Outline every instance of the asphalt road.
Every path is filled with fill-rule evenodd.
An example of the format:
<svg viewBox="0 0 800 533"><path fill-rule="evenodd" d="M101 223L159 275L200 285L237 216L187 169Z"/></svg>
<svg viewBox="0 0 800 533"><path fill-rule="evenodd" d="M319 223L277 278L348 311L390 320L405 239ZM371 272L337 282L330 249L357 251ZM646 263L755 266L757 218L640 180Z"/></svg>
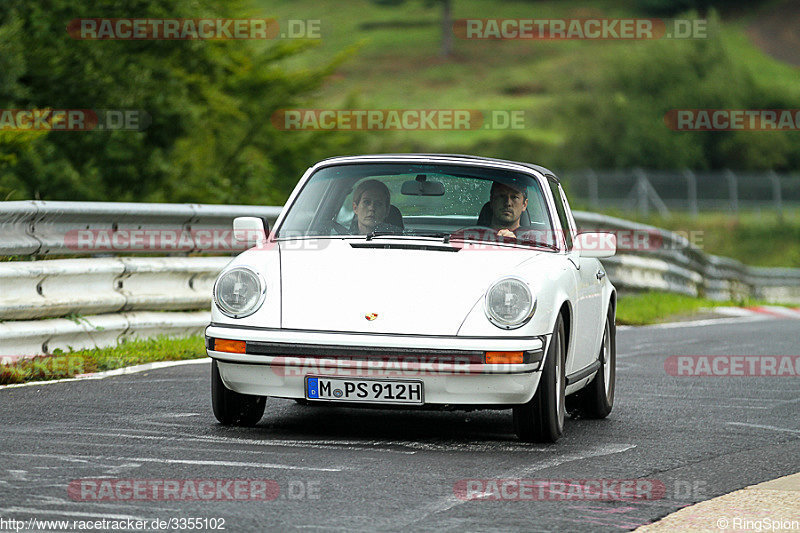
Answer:
<svg viewBox="0 0 800 533"><path fill-rule="evenodd" d="M226 531L284 530L615 531L635 528L691 503L800 470L800 377L674 377L665 372L664 361L669 355L800 355L798 322L778 319L692 327L624 329L618 332L618 373L616 405L610 417L604 421L568 420L565 437L555 445L525 445L514 440L510 411L442 412L383 411L301 406L286 400L269 400L266 416L256 428L227 428L217 425L209 406L210 365L191 365L107 378L0 390L0 519L87 520L178 518L224 518ZM272 501L77 501L68 495L69 482L90 478L127 479L267 479L276 481L281 494ZM494 478L551 479L646 479L661 482L666 490L662 499L626 501L464 501L453 494L457 480Z"/></svg>

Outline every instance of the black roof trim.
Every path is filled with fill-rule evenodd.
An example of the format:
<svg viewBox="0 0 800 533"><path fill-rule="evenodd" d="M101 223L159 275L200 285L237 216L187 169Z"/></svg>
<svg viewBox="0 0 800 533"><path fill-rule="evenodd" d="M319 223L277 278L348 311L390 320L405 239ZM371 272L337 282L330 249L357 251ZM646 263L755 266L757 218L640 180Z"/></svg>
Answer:
<svg viewBox="0 0 800 533"><path fill-rule="evenodd" d="M558 182L558 178L554 172L542 166L530 163L503 159L463 154L431 153L387 153L385 154L369 154L338 156L332 157L321 160L320 162L330 161L340 159L364 157L376 158L389 157L436 157L452 159L461 159L467 161L478 161L508 163L523 166L537 171L547 176L553 176Z"/></svg>

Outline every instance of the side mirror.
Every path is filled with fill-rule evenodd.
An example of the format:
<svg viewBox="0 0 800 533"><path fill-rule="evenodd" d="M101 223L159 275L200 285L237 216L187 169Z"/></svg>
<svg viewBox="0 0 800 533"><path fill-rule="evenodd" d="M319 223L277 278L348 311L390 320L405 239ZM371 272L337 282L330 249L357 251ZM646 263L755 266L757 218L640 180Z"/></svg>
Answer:
<svg viewBox="0 0 800 533"><path fill-rule="evenodd" d="M257 246L266 244L268 231L268 224L263 219L256 217L236 217L233 222L233 241L238 244L243 244L249 247Z"/></svg>
<svg viewBox="0 0 800 533"><path fill-rule="evenodd" d="M585 232L577 234L575 241L575 248L579 253L581 257L598 258L610 257L615 255L617 247L617 239L615 233L597 232Z"/></svg>

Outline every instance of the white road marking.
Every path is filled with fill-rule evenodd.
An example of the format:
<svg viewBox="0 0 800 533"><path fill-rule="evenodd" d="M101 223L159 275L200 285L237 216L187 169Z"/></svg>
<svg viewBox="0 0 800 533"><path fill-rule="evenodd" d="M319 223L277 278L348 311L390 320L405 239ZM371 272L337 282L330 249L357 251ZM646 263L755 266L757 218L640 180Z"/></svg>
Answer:
<svg viewBox="0 0 800 533"><path fill-rule="evenodd" d="M144 364L107 371L81 375L73 378L45 381L36 381L18 384L4 385L0 386L0 390L5 389L35 386L90 380L103 379L109 377L145 372L145 371L178 366L202 364L207 364L211 362L210 358L206 357L205 358L177 361L164 361Z"/></svg>
<svg viewBox="0 0 800 533"><path fill-rule="evenodd" d="M582 460L594 457L623 453L637 446L632 444L611 444L594 447L582 453L567 454L559 457L548 458L538 464L510 472L500 473L491 477L499 479L515 479L524 478L534 472L578 460ZM421 507L410 510L401 517L391 517L392 529L406 527L426 520L432 515L446 511L466 503L472 500L462 500L453 495L432 502ZM457 481L453 479L453 484Z"/></svg>
<svg viewBox="0 0 800 533"><path fill-rule="evenodd" d="M13 481L31 481L27 477L27 471L23 470L6 470L9 472L10 476Z"/></svg>
<svg viewBox="0 0 800 533"><path fill-rule="evenodd" d="M81 431L74 429L70 429L68 435L88 435L98 437L106 437L132 439L183 442L201 442L232 443L263 446L274 446L306 448L316 448L330 450L368 451L386 453L395 453L411 455L416 453L415 451L399 450L391 448L367 446L371 444L375 444L385 446L393 443L388 442L372 441L338 440L294 440L266 439L262 440L194 435L179 433L168 436L162 435L147 435L132 433L105 433L91 430Z"/></svg>
<svg viewBox="0 0 800 533"><path fill-rule="evenodd" d="M773 409L773 406L766 407L752 406L733 405L721 404L711 404L710 407L719 408L742 409L768 410Z"/></svg>
<svg viewBox="0 0 800 533"><path fill-rule="evenodd" d="M800 430L791 429L787 428L783 428L772 426L767 425L753 424L737 422L729 422L726 424L730 425L748 427L761 429L765 429L782 432L786 432L796 434L800 434Z"/></svg>
<svg viewBox="0 0 800 533"><path fill-rule="evenodd" d="M772 402L779 401L778 399L760 398L736 397L699 396L692 396L657 393L647 394L648 397L658 397L680 399L689 401L700 400L728 400L748 402L760 401L761 402Z"/></svg>
<svg viewBox="0 0 800 533"><path fill-rule="evenodd" d="M104 471L103 474L108 475L119 475L124 472L133 469L140 468L142 464L133 462L127 462L120 465L112 467Z"/></svg>
<svg viewBox="0 0 800 533"><path fill-rule="evenodd" d="M755 314L750 316L730 318L706 319L691 321L666 323L638 326L638 328L667 329L704 326L722 324L729 324L742 323L756 321L768 320L770 317L763 315Z"/></svg>
<svg viewBox="0 0 800 533"><path fill-rule="evenodd" d="M166 464L185 464L203 466L214 466L258 468L311 471L330 472L341 472L343 468L310 467L269 463L254 463L230 461L216 461L181 459L165 459L148 457L144 458L114 457L92 456L70 456L50 454L4 454L8 456L15 456L45 458L57 459L72 462L88 462L92 460L112 460L121 461L144 462Z"/></svg>
<svg viewBox="0 0 800 533"><path fill-rule="evenodd" d="M203 466L249 467L256 468L311 471L328 472L341 472L343 468L309 467L271 463L255 463L228 461L190 460L151 458L126 458L125 460L146 462L168 464L183 464Z"/></svg>
<svg viewBox="0 0 800 533"><path fill-rule="evenodd" d="M162 432L153 430L154 435L132 432L100 432L88 427L68 428L63 436L76 435L87 435L96 437L127 438L145 440L186 442L201 442L232 443L246 445L309 448L336 450L363 451L396 453L410 455L423 451L467 452L496 451L528 453L534 450L538 452L555 452L556 450L546 446L536 447L514 440L490 440L478 442L436 441L438 442L393 440L319 439L251 439L233 437L198 435L179 432L164 436ZM139 431L151 431L144 429ZM399 448L411 448L405 450Z"/></svg>
<svg viewBox="0 0 800 533"><path fill-rule="evenodd" d="M715 313L726 315L728 316L743 317L749 317L758 314L752 310L745 308L741 307L723 306L713 308Z"/></svg>
<svg viewBox="0 0 800 533"><path fill-rule="evenodd" d="M46 495L37 495L28 503L40 506L53 506L57 505L74 506L84 506L86 502L70 500ZM124 509L141 509L141 501L130 500L126 501L109 502L95 501L91 501L91 507L95 510L99 508ZM167 512L174 511L174 508L153 506L152 504L161 502L148 502L148 511L158 511ZM42 487L58 489L63 493L63 483L58 484L46 485ZM105 478L114 479L109 476L95 476L99 480ZM164 502L165 504L171 502Z"/></svg>
<svg viewBox="0 0 800 533"><path fill-rule="evenodd" d="M735 311L721 313L729 316L731 318L714 318L660 323L634 326L630 325L620 325L616 326L617 331L623 331L636 330L644 328L665 328L667 329L685 327L691 327L718 324L725 324L766 320L771 316L739 308L729 308ZM728 308L712 308L715 310Z"/></svg>
<svg viewBox="0 0 800 533"><path fill-rule="evenodd" d="M116 515L81 512L73 512L61 510L54 510L40 509L21 507L9 507L7 508L0 508L0 511L6 515L13 513L27 513L35 515L43 514L60 515L64 516L83 517L103 518L111 520L129 520L142 521L153 520L147 518L130 515Z"/></svg>

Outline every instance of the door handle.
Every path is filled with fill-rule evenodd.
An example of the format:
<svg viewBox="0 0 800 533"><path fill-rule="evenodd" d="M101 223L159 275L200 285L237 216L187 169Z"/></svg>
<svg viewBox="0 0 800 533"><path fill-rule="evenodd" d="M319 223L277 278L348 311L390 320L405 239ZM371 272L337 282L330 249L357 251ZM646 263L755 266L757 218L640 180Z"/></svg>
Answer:
<svg viewBox="0 0 800 533"><path fill-rule="evenodd" d="M606 273L602 270L598 270L596 276L598 280L602 280L605 277Z"/></svg>

